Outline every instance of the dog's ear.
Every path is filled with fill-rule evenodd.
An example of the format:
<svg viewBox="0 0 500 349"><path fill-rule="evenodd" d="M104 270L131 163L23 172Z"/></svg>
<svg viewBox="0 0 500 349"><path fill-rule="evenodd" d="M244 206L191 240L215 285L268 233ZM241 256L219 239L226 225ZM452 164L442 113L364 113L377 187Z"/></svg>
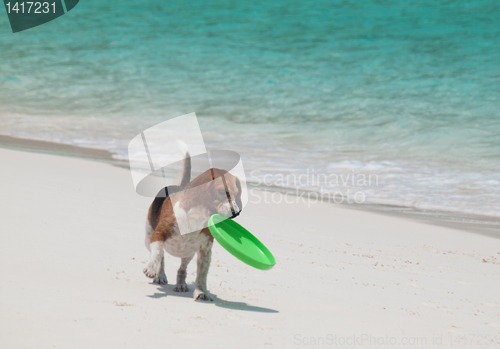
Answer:
<svg viewBox="0 0 500 349"><path fill-rule="evenodd" d="M221 190L224 190L224 198L226 194L226 193L224 189L224 186L220 185L223 183L222 178L223 177L216 177L214 180L210 181L209 185L207 188L208 192L209 192L211 196L211 200L220 199L219 195L221 194Z"/></svg>
<svg viewBox="0 0 500 349"><path fill-rule="evenodd" d="M209 199L210 204L212 204L216 198L215 192L215 181L213 180L209 182L207 187L206 188L207 195L206 197L208 201Z"/></svg>

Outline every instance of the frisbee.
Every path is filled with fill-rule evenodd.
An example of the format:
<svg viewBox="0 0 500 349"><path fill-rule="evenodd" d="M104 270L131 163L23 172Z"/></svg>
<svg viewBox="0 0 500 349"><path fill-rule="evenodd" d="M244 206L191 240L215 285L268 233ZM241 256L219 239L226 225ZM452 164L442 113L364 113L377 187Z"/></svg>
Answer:
<svg viewBox="0 0 500 349"><path fill-rule="evenodd" d="M208 222L208 226L210 231L216 240L231 254L243 262L255 268L263 270L270 270L275 264L275 259L271 252L253 235L247 230L236 222L216 214L211 216Z"/></svg>

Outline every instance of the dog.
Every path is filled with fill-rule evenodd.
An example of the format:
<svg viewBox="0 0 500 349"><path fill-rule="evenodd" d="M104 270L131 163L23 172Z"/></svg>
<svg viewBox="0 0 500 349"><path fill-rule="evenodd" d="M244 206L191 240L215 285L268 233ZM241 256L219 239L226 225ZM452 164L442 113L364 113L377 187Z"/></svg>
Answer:
<svg viewBox="0 0 500 349"><path fill-rule="evenodd" d="M189 292L186 282L187 266L197 253L197 273L193 295L194 300L213 301L207 290L207 278L211 257L211 250L214 239L207 226L209 218L214 214L219 214L228 218L234 218L240 214L242 207L241 196L242 192L240 180L235 176L224 170L213 168L206 171L191 181L191 162L189 153L186 153L182 178L180 185L165 187L158 194L149 208L146 224L145 244L150 253L149 261L143 271L146 276L153 279L154 283L162 285L168 283L164 268L164 250L173 256L181 258L181 264L178 270L176 284L174 291L179 292Z"/></svg>

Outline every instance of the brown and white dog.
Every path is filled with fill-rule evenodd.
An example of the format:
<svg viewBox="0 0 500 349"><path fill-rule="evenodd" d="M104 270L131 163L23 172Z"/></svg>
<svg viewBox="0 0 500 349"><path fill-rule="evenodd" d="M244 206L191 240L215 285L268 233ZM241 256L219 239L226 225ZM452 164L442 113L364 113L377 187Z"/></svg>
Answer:
<svg viewBox="0 0 500 349"><path fill-rule="evenodd" d="M154 279L154 283L161 284L168 284L164 269L164 250L176 257L181 258L181 264L177 273L176 292L185 292L189 291L186 283L187 265L197 253L197 274L195 282L194 299L213 301L207 291L207 278L211 257L211 249L214 239L207 227L208 219L214 214L219 214L225 217L233 218L241 213L241 185L239 179L228 172L224 170L212 168L206 171L190 182L191 162L187 152L184 162L184 171L180 186L170 186L161 190L150 207L146 224L146 235L145 240L146 246L151 253L144 272L146 276ZM189 234L181 234L180 227L189 227Z"/></svg>

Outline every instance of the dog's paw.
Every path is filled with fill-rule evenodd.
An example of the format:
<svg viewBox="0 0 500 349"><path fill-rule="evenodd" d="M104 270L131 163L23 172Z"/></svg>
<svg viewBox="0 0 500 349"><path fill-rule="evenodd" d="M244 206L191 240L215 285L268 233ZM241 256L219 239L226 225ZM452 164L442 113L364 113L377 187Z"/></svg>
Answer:
<svg viewBox="0 0 500 349"><path fill-rule="evenodd" d="M160 265L155 265L158 263L153 263L149 262L146 267L143 270L144 273L147 277L155 279L155 280L159 278L159 275Z"/></svg>
<svg viewBox="0 0 500 349"><path fill-rule="evenodd" d="M178 284L174 289L175 292L188 292L189 290L188 286L185 284Z"/></svg>
<svg viewBox="0 0 500 349"><path fill-rule="evenodd" d="M162 285L168 284L167 276L163 273L159 273L161 274L156 278L153 281L153 283L157 284Z"/></svg>
<svg viewBox="0 0 500 349"><path fill-rule="evenodd" d="M195 289L194 294L193 292L193 297L195 300L208 301L213 301L213 299L207 294L209 293L198 289Z"/></svg>

